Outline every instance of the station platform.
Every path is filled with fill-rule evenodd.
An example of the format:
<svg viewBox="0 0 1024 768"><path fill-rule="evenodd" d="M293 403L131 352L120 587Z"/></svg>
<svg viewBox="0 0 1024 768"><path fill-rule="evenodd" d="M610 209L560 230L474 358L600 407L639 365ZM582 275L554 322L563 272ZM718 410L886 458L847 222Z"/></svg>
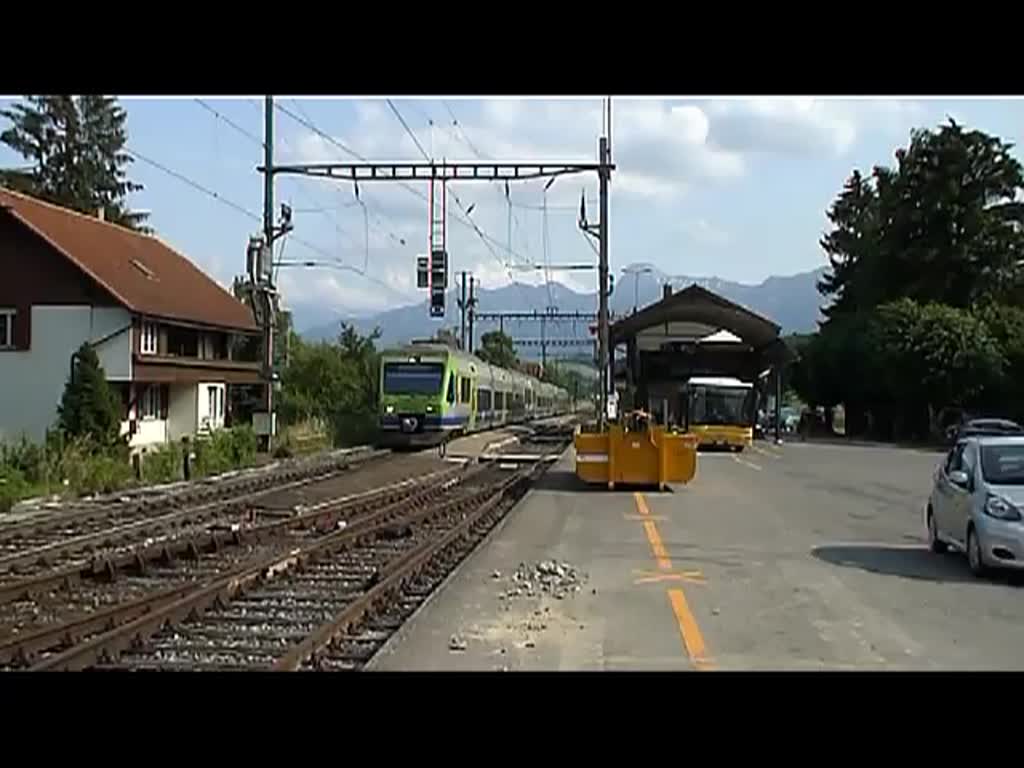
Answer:
<svg viewBox="0 0 1024 768"><path fill-rule="evenodd" d="M489 450L496 450L501 447L514 444L520 435L529 434L529 428L522 426L510 426L457 438L449 442L446 451L446 457L451 460L476 459Z"/></svg>
<svg viewBox="0 0 1024 768"><path fill-rule="evenodd" d="M609 491L585 485L575 476L575 456L571 446L491 534L405 626L381 650L367 668L392 671L597 670L694 670L703 664L700 635L677 577L681 573L668 558L657 527L666 524L650 513L643 494L638 497L631 491ZM566 578L553 578L561 587L544 593L535 567L540 563L543 570L559 567ZM652 496L673 496L670 491ZM685 497L685 488L674 493Z"/></svg>

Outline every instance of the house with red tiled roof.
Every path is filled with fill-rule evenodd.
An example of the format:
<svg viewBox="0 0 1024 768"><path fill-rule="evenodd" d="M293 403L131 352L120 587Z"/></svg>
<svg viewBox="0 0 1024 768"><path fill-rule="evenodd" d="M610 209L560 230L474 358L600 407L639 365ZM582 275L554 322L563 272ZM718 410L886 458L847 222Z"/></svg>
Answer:
<svg viewBox="0 0 1024 768"><path fill-rule="evenodd" d="M261 367L256 359L239 359L242 343L258 334L250 309L182 255L155 236L141 234L103 220L102 215L90 216L0 188L0 369L0 441L15 440L22 435L39 441L56 421L57 407L72 365L72 356L85 341L94 346L109 381L122 398L123 428L134 448L177 439L225 425L229 386L259 384Z"/></svg>

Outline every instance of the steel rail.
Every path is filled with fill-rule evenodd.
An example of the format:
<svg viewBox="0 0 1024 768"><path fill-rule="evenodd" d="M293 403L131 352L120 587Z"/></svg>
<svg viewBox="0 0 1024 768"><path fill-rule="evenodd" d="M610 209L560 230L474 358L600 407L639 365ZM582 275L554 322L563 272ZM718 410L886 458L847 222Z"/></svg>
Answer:
<svg viewBox="0 0 1024 768"><path fill-rule="evenodd" d="M31 667L31 671L83 669L108 659L116 659L117 655L158 631L164 626L201 613L218 601L226 602L253 582L271 579L290 570L304 558L345 548L402 520L408 501L400 501L370 513L343 530L297 546L285 553L277 552L231 570L181 597L38 663ZM443 514L449 504L420 512L413 516ZM469 473L474 474L484 471L485 467L476 467ZM466 502L464 498L449 503L455 505Z"/></svg>
<svg viewBox="0 0 1024 768"><path fill-rule="evenodd" d="M384 487L323 501L292 517L231 532L230 543L239 546L251 543L260 543L289 531L304 528L320 529L321 534L334 527L338 517L366 506L377 505L414 504L435 498L460 479L463 466L439 471ZM93 633L139 617L183 597L190 591L201 587L202 582L193 581L186 584L178 585L123 603L116 604L82 617L10 638L0 643L0 664L15 662L27 663L34 655L61 644L70 645ZM203 549L203 544L180 542L178 549ZM207 541L217 546L218 532L211 532ZM154 548L151 555L167 555L166 547L159 552Z"/></svg>

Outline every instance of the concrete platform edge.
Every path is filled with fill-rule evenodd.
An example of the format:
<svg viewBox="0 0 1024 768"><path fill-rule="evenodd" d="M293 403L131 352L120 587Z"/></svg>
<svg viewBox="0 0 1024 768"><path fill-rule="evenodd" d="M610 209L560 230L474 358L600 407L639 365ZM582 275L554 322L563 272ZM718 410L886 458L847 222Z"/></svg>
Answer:
<svg viewBox="0 0 1024 768"><path fill-rule="evenodd" d="M363 671L376 671L378 662L393 649L396 644L402 642L424 610L443 594L452 580L475 559L481 556L486 546L507 526L514 516L520 512L535 491L532 486L487 534L476 546L470 554L457 564L436 589L421 603L404 623L378 650L364 666ZM538 478L543 477L555 462L551 462L542 474ZM561 459L568 450L568 447L558 455L557 461Z"/></svg>

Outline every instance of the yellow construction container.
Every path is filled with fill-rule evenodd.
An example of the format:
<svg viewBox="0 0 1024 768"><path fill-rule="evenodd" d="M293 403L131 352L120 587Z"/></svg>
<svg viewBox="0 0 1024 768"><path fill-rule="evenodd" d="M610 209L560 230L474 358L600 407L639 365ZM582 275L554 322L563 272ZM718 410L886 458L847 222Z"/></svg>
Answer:
<svg viewBox="0 0 1024 768"><path fill-rule="evenodd" d="M671 432L657 425L634 430L613 423L606 432L577 432L574 439L577 476L586 483L606 483L611 490L617 483L643 485L656 485L663 490L668 483L689 483L696 474L697 439L694 435Z"/></svg>

